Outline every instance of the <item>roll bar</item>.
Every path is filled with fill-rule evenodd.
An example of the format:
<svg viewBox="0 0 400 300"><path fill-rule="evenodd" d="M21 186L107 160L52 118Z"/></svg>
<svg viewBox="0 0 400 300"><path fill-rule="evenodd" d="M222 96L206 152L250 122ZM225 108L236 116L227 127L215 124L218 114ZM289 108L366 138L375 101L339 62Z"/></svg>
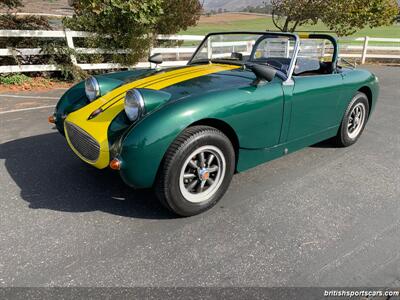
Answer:
<svg viewBox="0 0 400 300"><path fill-rule="evenodd" d="M293 82L292 78L300 48L300 39L326 39L332 42L334 50L332 61L332 66L336 69L337 65L338 55L339 52L337 40L332 36L327 34L319 33L298 33L300 34L284 32L262 31L229 31L227 32L214 32L207 34L196 50L193 54L188 63L189 64L192 62L193 58L197 55L200 50L205 44L210 36L214 35L231 34L246 34L265 35L286 36L294 39L295 42L293 56L291 60L289 68L287 74L287 79L283 83L283 84L292 86Z"/></svg>

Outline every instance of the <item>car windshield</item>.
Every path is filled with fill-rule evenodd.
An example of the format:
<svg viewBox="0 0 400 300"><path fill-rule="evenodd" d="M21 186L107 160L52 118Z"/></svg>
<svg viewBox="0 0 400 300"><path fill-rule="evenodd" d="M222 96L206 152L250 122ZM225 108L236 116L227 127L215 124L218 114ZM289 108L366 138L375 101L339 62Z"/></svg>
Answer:
<svg viewBox="0 0 400 300"><path fill-rule="evenodd" d="M215 33L208 36L202 43L197 50L189 63L190 64L206 63L213 62L218 63L240 64L255 63L268 65L286 74L288 73L289 67L293 58L296 40L294 35L274 33Z"/></svg>

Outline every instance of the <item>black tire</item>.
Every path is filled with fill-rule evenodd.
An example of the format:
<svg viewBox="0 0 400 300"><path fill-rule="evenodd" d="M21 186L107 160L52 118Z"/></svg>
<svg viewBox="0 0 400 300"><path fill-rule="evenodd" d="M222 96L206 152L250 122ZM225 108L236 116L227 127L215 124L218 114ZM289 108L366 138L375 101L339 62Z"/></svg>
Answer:
<svg viewBox="0 0 400 300"><path fill-rule="evenodd" d="M228 188L235 170L235 152L231 142L222 132L212 127L204 126L194 126L186 129L181 133L171 145L167 151L162 163L159 169L154 188L157 196L162 204L175 213L181 216L192 216L203 212L214 206L222 197ZM193 162L194 153L208 147L218 150L218 158L213 158L220 162L224 162L225 166L220 167L216 174L220 174L216 180L211 180L215 186L210 185L208 188L213 192L209 197L199 202L190 201L182 194L188 191L182 191L183 181L181 174L186 174L187 166L187 161ZM197 174L197 178L191 179L193 184L196 179L201 186L202 181L210 182L199 175L199 169L193 169L193 174ZM207 171L207 179L210 176L217 176ZM203 156L203 162L209 162L205 160ZM200 161L195 160L196 163L200 163ZM205 155L199 153L198 155Z"/></svg>
<svg viewBox="0 0 400 300"><path fill-rule="evenodd" d="M368 98L365 94L361 92L357 92L357 93L350 102L346 110L336 137L334 139L335 143L340 147L347 147L352 145L357 142L357 141L363 132L367 123L369 115L369 110L370 110ZM362 123L363 124L359 123L360 128L357 128L357 132L350 133L348 129L349 127L349 121L353 120L352 115L356 107L360 107L362 111L364 106ZM353 133L357 133L356 134L352 136Z"/></svg>

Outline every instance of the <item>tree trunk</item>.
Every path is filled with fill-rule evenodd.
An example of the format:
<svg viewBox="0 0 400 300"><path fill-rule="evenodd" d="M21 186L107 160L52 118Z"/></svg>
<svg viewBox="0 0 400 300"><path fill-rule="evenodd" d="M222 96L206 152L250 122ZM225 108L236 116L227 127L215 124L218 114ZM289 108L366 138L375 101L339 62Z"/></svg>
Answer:
<svg viewBox="0 0 400 300"><path fill-rule="evenodd" d="M285 23L282 29L283 32L288 32L288 29L290 21L291 21L289 17L286 17Z"/></svg>
<svg viewBox="0 0 400 300"><path fill-rule="evenodd" d="M290 32L295 32L296 29L299 23L299 20L297 20L294 24L290 30Z"/></svg>
<svg viewBox="0 0 400 300"><path fill-rule="evenodd" d="M280 17L276 15L276 13L274 9L272 12L272 20L275 27L280 30L283 31L282 27L280 27L277 20L276 19L277 16L278 18Z"/></svg>

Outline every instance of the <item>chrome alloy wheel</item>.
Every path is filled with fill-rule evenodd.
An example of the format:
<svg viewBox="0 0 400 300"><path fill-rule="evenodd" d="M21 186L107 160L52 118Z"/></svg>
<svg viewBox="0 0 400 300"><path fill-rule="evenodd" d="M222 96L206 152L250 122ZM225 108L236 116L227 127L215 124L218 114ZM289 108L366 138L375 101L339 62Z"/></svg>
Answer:
<svg viewBox="0 0 400 300"><path fill-rule="evenodd" d="M189 155L183 165L180 173L179 182L180 191L186 200L193 203L200 203L207 200L217 192L223 181L226 169L226 160L221 150L214 146L210 145L206 145L199 148Z"/></svg>
<svg viewBox="0 0 400 300"><path fill-rule="evenodd" d="M349 138L354 139L358 136L362 129L365 121L366 119L366 109L364 104L362 103L358 103L352 110L351 112L348 120L347 131Z"/></svg>

